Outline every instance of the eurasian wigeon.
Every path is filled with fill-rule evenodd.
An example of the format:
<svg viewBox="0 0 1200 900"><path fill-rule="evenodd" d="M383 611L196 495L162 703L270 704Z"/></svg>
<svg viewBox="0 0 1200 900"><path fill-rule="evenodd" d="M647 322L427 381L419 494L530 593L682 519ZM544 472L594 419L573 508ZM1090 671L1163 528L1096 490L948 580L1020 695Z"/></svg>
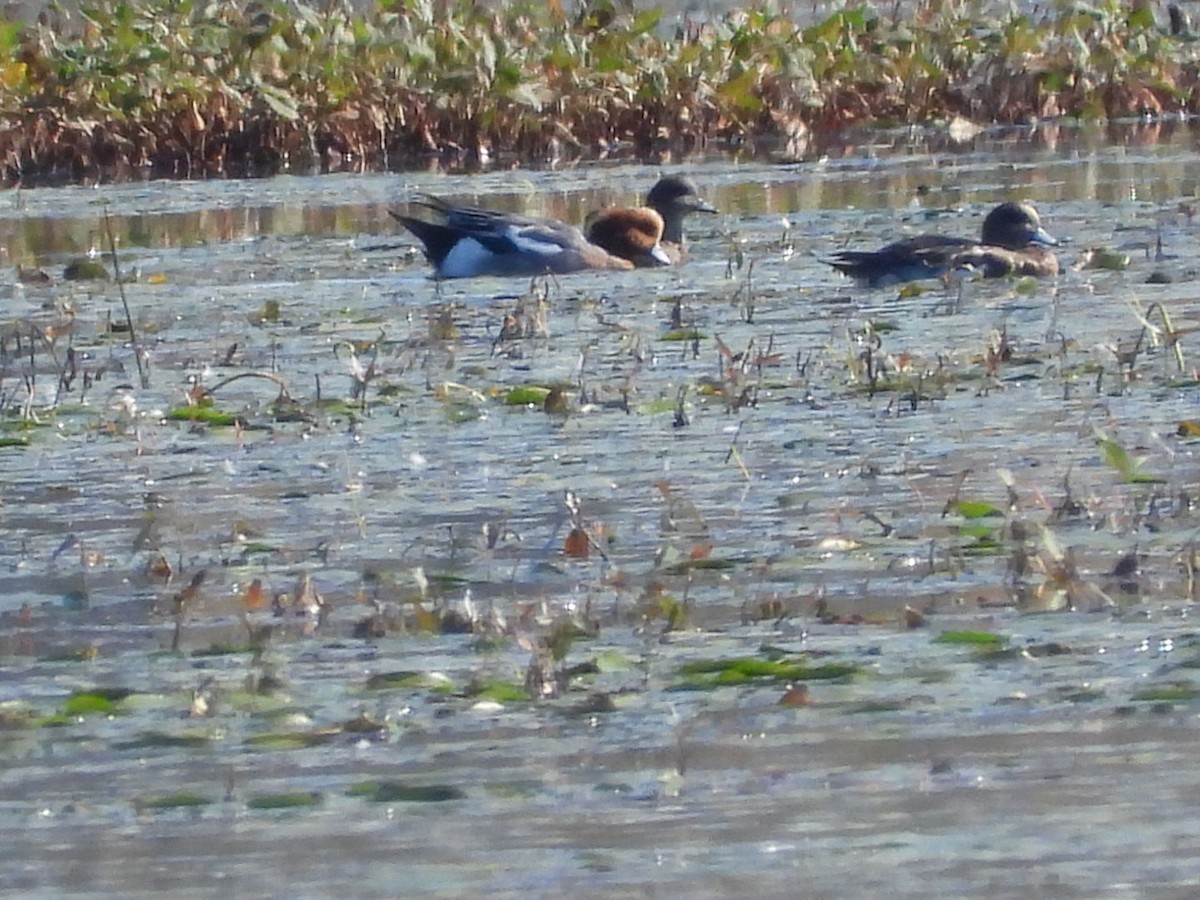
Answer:
<svg viewBox="0 0 1200 900"><path fill-rule="evenodd" d="M684 240L684 218L694 212L717 213L716 208L698 196L696 186L692 180L684 176L672 175L661 178L647 195L645 206L633 208L625 207L610 207L593 213L586 222L585 231L587 239L612 254L629 260L639 267L677 264L687 255ZM620 236L625 229L632 228L637 217L648 213L656 214L662 222L661 253L633 256L626 252Z"/></svg>
<svg viewBox="0 0 1200 900"><path fill-rule="evenodd" d="M413 203L433 213L432 220L393 212L393 216L420 240L438 278L458 278L488 275L503 276L532 276L545 273L563 274L590 269L634 269L634 262L588 240L578 228L558 221L451 204L432 196L423 196ZM663 226L661 219L640 216L631 219L623 231L621 249L629 255L662 253L658 245Z"/></svg>
<svg viewBox="0 0 1200 900"><path fill-rule="evenodd" d="M1043 229L1036 209L1028 202L1005 202L994 208L983 221L981 240L926 234L897 241L875 251L840 250L829 261L834 268L871 286L882 286L939 276L954 269L972 267L988 278L1010 275L1053 276L1059 273L1058 257L1045 248L1059 243Z"/></svg>

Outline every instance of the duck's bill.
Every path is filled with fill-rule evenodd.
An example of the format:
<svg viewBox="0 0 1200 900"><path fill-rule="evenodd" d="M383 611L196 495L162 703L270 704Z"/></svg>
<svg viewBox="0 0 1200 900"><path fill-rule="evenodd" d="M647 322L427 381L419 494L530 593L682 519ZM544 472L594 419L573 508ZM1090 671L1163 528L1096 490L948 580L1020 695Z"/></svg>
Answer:
<svg viewBox="0 0 1200 900"><path fill-rule="evenodd" d="M1039 227L1030 235L1030 243L1046 246L1057 246L1060 242L1052 236L1041 227Z"/></svg>
<svg viewBox="0 0 1200 900"><path fill-rule="evenodd" d="M715 214L719 212L717 208L708 202L699 198L695 198L692 202L692 211L696 212L711 213Z"/></svg>
<svg viewBox="0 0 1200 900"><path fill-rule="evenodd" d="M649 256L654 260L657 265L668 266L672 265L672 261L661 244L657 243L653 247L649 252Z"/></svg>

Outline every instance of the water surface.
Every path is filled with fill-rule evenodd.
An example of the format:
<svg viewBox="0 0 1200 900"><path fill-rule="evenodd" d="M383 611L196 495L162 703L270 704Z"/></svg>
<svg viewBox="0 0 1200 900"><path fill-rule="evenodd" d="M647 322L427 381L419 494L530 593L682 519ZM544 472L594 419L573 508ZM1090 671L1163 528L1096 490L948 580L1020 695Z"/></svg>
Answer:
<svg viewBox="0 0 1200 900"><path fill-rule="evenodd" d="M1155 897L1190 896L1197 845L1191 790L1197 743L1189 571L1196 528L1195 389L1195 132L1179 124L988 132L962 145L937 132L876 134L791 165L733 158L685 166L722 215L693 223L689 264L671 271L576 275L543 285L545 327L526 339L500 339L528 283L485 279L439 285L387 212L419 192L581 221L587 209L644 194L661 167L599 164L562 171L307 178L13 192L0 197L3 421L29 445L0 450L0 711L2 883L25 895L95 892L268 895L796 895ZM1032 198L1063 245L1064 275L1052 282L933 283L917 294L856 288L822 262L831 252L925 229L974 235L990 205L1010 197ZM781 706L785 683L682 691L684 662L769 654L859 666L853 679L809 682L810 705ZM559 698L494 703L470 689L490 678L523 685L535 646L570 624L591 632L570 642L564 665L592 663ZM117 238L125 297L148 368L143 388L114 283L63 281L66 263L106 246L109 226ZM167 420L199 384L244 422L238 429ZM440 802L365 801L363 783L387 781L455 789ZM105 713L44 720L94 685L137 691ZM566 415L501 402L511 387L560 386ZM952 629L998 633L1007 654L934 640ZM573 523L567 491L595 545L586 561L563 554ZM293 608L307 578L328 609L320 622ZM264 811L255 799L303 792L318 805ZM1124 270L1081 267L1092 247L1129 257ZM444 612L477 623L475 637L430 622ZM400 670L418 680L382 688L369 677ZM52 284L17 281L17 266L45 270ZM994 514L972 518L955 499L992 505ZM204 805L157 804L182 790ZM381 728L363 733L348 727L361 713ZM371 365L364 404L352 378ZM905 628L904 607L923 613L923 627Z"/></svg>

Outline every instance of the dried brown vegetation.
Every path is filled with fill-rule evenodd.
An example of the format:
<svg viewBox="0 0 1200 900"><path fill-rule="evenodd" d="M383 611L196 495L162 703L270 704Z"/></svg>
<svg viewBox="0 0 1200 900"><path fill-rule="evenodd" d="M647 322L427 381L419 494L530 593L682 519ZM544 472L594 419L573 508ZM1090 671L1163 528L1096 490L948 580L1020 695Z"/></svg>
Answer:
<svg viewBox="0 0 1200 900"><path fill-rule="evenodd" d="M961 0L920 0L912 17L869 3L852 5L810 25L765 3L700 22L622 0L591 0L570 13L561 5L512 0L488 5L432 0L392 0L358 13L345 4L191 2L99 0L71 21L49 19L35 26L0 23L0 163L7 183L73 182L148 177L210 177L394 169L434 160L447 165L484 165L496 159L526 161L627 152L645 156L755 141L794 157L804 153L811 135L859 123L907 123L949 118L1006 122L1061 115L1095 118L1196 111L1200 104L1200 52L1179 23L1160 29L1148 7L1070 4L1031 15L1015 12L988 18Z"/></svg>

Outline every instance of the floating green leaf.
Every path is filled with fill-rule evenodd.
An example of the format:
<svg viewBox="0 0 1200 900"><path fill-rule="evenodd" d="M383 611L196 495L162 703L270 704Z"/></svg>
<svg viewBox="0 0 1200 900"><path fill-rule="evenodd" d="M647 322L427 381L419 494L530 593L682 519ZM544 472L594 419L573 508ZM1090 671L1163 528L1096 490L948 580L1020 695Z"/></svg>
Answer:
<svg viewBox="0 0 1200 900"><path fill-rule="evenodd" d="M187 791L141 798L135 801L135 807L146 810L161 810L181 808L196 808L210 805L213 801L206 797Z"/></svg>
<svg viewBox="0 0 1200 900"><path fill-rule="evenodd" d="M514 406L523 406L530 405L539 406L543 405L547 396L550 392L550 388L539 386L518 386L510 389L504 396L503 401L505 405Z"/></svg>
<svg viewBox="0 0 1200 900"><path fill-rule="evenodd" d="M723 571L735 568L738 562L730 559L715 557L705 557L697 559L685 559L664 569L665 573L674 575L685 574L690 571Z"/></svg>
<svg viewBox="0 0 1200 900"><path fill-rule="evenodd" d="M934 639L935 643L983 646L993 646L1005 643L1006 638L996 633L966 630L944 631Z"/></svg>
<svg viewBox="0 0 1200 900"><path fill-rule="evenodd" d="M106 715L114 713L118 703L130 695L132 691L121 688L95 688L89 690L76 692L69 697L63 705L62 713L67 716L98 715Z"/></svg>
<svg viewBox="0 0 1200 900"><path fill-rule="evenodd" d="M413 785L395 781L365 782L350 787L346 793L350 796L361 797L371 802L383 803L402 802L445 802L466 799L467 795L462 789L451 785Z"/></svg>
<svg viewBox="0 0 1200 900"><path fill-rule="evenodd" d="M53 651L37 658L39 662L54 663L71 663L88 662L97 658L97 649L89 646L84 648Z"/></svg>
<svg viewBox="0 0 1200 900"><path fill-rule="evenodd" d="M859 672L859 667L850 664L834 663L811 665L801 660L771 660L751 657L717 660L699 660L681 666L679 672L684 680L672 686L670 690L709 690L720 687L745 684L755 682L786 682L847 679Z"/></svg>
<svg viewBox="0 0 1200 900"><path fill-rule="evenodd" d="M309 748L326 744L335 739L341 734L340 729L298 732L272 732L249 736L246 740L246 744L257 749L286 750Z"/></svg>
<svg viewBox="0 0 1200 900"><path fill-rule="evenodd" d="M226 427L237 425L245 425L245 419L240 416L220 411L214 407L186 405L173 408L167 412L167 419L173 421L182 421L195 422L213 426Z"/></svg>
<svg viewBox="0 0 1200 900"><path fill-rule="evenodd" d="M1132 699L1136 701L1163 702L1190 702L1200 696L1200 688L1189 682L1175 682L1147 687L1135 693Z"/></svg>
<svg viewBox="0 0 1200 900"><path fill-rule="evenodd" d="M419 688L425 686L426 679L423 673L412 671L394 671L396 672L378 673L369 677L366 686L368 690L379 690L403 688Z"/></svg>
<svg viewBox="0 0 1200 900"><path fill-rule="evenodd" d="M521 702L526 702L530 700L528 692L522 685L499 679L488 679L468 687L464 694L467 698L489 700L500 703Z"/></svg>
<svg viewBox="0 0 1200 900"><path fill-rule="evenodd" d="M309 808L320 805L323 801L323 795L318 792L294 792L290 793L268 794L255 796L247 799L246 803L247 809L260 811L290 809Z"/></svg>
<svg viewBox="0 0 1200 900"><path fill-rule="evenodd" d="M975 519L987 517L1003 517L1005 512L992 503L985 501L957 499L949 505L949 510L966 519Z"/></svg>
<svg viewBox="0 0 1200 900"><path fill-rule="evenodd" d="M122 751L164 748L162 749L177 748L193 749L207 746L211 741L209 734L201 733L170 734L154 731L147 731L131 739L114 743L114 749Z"/></svg>

